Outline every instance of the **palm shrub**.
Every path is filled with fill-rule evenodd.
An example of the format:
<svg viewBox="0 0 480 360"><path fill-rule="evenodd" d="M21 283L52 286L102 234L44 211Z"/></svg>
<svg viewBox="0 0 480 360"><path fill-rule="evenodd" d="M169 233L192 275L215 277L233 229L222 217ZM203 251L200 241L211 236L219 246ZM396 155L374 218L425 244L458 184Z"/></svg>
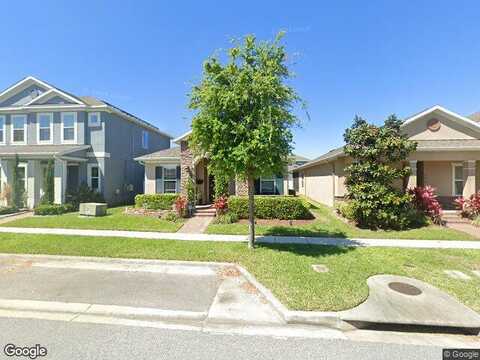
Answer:
<svg viewBox="0 0 480 360"><path fill-rule="evenodd" d="M42 196L41 203L44 204L53 204L54 200L54 178L53 159L50 159L47 164L44 175L44 195Z"/></svg>
<svg viewBox="0 0 480 360"><path fill-rule="evenodd" d="M14 207L18 208L22 208L24 204L24 194L25 190L22 186L22 184L20 180L19 167L19 159L18 154L16 154L15 159L12 176L12 181L13 185L12 190L12 202Z"/></svg>
<svg viewBox="0 0 480 360"><path fill-rule="evenodd" d="M410 174L410 168L399 166L416 148L416 143L409 140L400 131L401 121L392 114L381 127L370 124L360 117L355 117L353 125L345 133L345 154L352 158L352 163L346 168L347 174L346 178L347 196L348 203L342 207L343 213L360 226L375 229L403 229L412 226L417 218L417 213L413 205L413 196L399 189L394 186L395 181L401 180Z"/></svg>

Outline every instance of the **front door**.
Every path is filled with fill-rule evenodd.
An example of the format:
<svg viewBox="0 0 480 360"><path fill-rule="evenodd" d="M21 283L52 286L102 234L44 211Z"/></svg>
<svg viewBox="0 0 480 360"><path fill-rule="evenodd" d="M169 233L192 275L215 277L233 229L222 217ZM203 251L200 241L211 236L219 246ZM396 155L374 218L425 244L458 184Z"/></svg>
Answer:
<svg viewBox="0 0 480 360"><path fill-rule="evenodd" d="M79 184L79 166L76 164L71 164L67 165L67 192L72 193L70 192L75 192L78 190Z"/></svg>

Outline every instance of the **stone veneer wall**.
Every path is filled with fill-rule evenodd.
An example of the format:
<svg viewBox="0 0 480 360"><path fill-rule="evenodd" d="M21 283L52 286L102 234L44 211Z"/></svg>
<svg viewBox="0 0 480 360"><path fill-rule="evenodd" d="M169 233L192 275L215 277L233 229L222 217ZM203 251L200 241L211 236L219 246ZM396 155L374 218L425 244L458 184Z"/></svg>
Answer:
<svg viewBox="0 0 480 360"><path fill-rule="evenodd" d="M186 191L187 187L188 179L194 175L194 159L193 154L190 149L187 141L181 141L180 147L181 149L181 156L180 154L181 162L181 193L186 196Z"/></svg>
<svg viewBox="0 0 480 360"><path fill-rule="evenodd" d="M248 184L246 180L244 181L237 179L236 178L235 185L235 194L239 196L247 196L248 194Z"/></svg>

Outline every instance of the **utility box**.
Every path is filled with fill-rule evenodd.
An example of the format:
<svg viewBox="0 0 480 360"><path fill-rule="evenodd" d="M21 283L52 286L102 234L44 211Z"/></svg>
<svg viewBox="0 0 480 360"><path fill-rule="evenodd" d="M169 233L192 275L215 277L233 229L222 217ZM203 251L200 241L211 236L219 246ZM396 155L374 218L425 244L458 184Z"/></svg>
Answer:
<svg viewBox="0 0 480 360"><path fill-rule="evenodd" d="M79 209L79 214L82 216L93 216L91 217L106 216L107 204L103 203L81 203Z"/></svg>

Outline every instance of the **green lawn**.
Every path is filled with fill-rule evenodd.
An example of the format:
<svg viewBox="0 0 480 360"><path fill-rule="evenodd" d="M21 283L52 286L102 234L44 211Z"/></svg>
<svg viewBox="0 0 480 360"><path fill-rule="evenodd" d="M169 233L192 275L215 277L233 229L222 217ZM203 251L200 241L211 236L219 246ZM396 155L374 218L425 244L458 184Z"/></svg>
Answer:
<svg viewBox="0 0 480 360"><path fill-rule="evenodd" d="M83 229L121 230L150 231L171 232L175 232L183 225L183 221L173 222L167 221L152 217L131 215L124 214L124 207L107 208L107 215L103 217L81 217L77 212L51 216L37 216L29 217L5 223L0 226L9 227L25 227L56 228Z"/></svg>
<svg viewBox="0 0 480 360"><path fill-rule="evenodd" d="M476 240L473 236L463 232L439 226L432 225L420 228L402 231L375 231L359 228L343 221L334 214L334 210L324 205L316 203L312 203L311 211L315 214L317 219L312 224L297 226L274 226L256 225L256 234L263 235L307 236L326 237L357 238L380 238L403 239L446 240ZM206 232L210 234L227 234L231 235L238 234L248 234L248 224L235 223L226 225L220 224L210 224Z"/></svg>
<svg viewBox="0 0 480 360"><path fill-rule="evenodd" d="M202 242L143 240L123 238L105 238L47 235L0 234L0 252L5 253L60 254L66 255L180 260L233 262L241 264L266 286L290 309L334 311L351 308L365 300L368 294L366 279L374 274L395 274L409 276L425 281L446 291L476 311L480 311L480 298L477 293L480 286L480 278L472 274L471 270L480 270L480 250L412 249L388 248L347 248L323 246L295 245L260 245L253 251L248 249L246 243L220 243ZM468 274L473 278L469 281L453 280L442 272L447 269L459 270ZM316 273L311 268L311 264L325 264L331 270L327 273Z"/></svg>

